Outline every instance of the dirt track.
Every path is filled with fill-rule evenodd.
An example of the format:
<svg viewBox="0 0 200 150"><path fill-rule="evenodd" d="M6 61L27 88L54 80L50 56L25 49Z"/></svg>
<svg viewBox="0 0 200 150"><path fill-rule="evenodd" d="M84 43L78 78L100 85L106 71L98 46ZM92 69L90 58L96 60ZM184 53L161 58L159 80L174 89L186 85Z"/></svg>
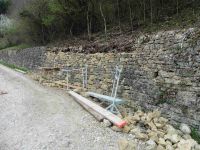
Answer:
<svg viewBox="0 0 200 150"><path fill-rule="evenodd" d="M114 132L110 128L105 128L75 102L63 91L52 89L47 89L39 85L27 77L10 69L0 65L0 90L8 92L8 94L0 95L0 149L4 150L69 150L114 150L118 149L117 143L118 139L126 135Z"/></svg>

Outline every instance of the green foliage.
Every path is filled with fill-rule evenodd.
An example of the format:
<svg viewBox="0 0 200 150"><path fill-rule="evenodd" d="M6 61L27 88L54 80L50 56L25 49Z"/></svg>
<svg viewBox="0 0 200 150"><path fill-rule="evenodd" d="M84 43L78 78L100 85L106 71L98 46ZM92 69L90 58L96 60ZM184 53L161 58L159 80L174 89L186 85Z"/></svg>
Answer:
<svg viewBox="0 0 200 150"><path fill-rule="evenodd" d="M0 0L0 14L5 14L8 10L9 7L11 3L10 0Z"/></svg>
<svg viewBox="0 0 200 150"><path fill-rule="evenodd" d="M1 47L0 45L0 51L7 50L18 50L27 48L32 47L30 45L26 44L15 45L13 46L8 44L8 45L2 48Z"/></svg>
<svg viewBox="0 0 200 150"><path fill-rule="evenodd" d="M0 64L1 64L8 67L12 69L16 69L26 72L30 71L28 69L24 67L20 67L13 64L10 64L4 61L0 60Z"/></svg>
<svg viewBox="0 0 200 150"><path fill-rule="evenodd" d="M199 131L193 128L191 133L191 137L198 142L199 145L200 143L200 135Z"/></svg>
<svg viewBox="0 0 200 150"><path fill-rule="evenodd" d="M129 30L135 30L139 28L146 29L144 30L150 32L152 31L174 27L185 27L194 23L197 21L200 14L198 10L200 2L196 0L191 1L191 0L146 0L78 0L35 0L30 3L30 5L20 13L22 19L26 27L27 32L35 42L46 43L51 41L55 39L69 37L67 36L77 35L85 33L89 34L90 33L94 33L105 30L105 23L108 30L119 25L120 31L127 30L127 25L131 25L130 26ZM101 12L100 5L101 7L103 12Z"/></svg>

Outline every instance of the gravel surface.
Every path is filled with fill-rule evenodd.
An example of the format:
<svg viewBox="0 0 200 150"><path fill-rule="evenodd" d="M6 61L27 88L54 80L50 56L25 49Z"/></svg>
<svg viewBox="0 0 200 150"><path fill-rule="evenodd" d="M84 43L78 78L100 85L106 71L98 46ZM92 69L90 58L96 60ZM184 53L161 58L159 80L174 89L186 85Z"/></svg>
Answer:
<svg viewBox="0 0 200 150"><path fill-rule="evenodd" d="M5 91L9 94L0 95L0 150L69 150L113 150L119 149L117 143L119 139L124 138L132 139L131 135L126 135L121 133L113 132L110 128L106 128L98 122L71 98L66 92L54 89L44 88L25 76L12 70L0 65L0 91Z"/></svg>

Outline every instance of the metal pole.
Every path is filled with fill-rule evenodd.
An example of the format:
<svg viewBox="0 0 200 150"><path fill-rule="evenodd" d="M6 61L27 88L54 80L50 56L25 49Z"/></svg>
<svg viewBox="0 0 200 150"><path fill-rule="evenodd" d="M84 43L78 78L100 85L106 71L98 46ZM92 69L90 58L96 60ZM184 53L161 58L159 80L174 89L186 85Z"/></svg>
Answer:
<svg viewBox="0 0 200 150"><path fill-rule="evenodd" d="M67 70L67 90L69 90L69 74Z"/></svg>
<svg viewBox="0 0 200 150"><path fill-rule="evenodd" d="M82 68L82 72L83 80L83 89L85 86L84 87L85 81L84 77L85 79L84 74L84 68Z"/></svg>

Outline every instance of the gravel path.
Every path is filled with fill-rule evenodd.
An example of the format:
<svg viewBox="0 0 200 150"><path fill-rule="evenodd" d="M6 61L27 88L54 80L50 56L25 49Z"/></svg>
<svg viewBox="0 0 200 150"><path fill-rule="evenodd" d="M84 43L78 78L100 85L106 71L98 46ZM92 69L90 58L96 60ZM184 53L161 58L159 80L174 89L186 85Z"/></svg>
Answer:
<svg viewBox="0 0 200 150"><path fill-rule="evenodd" d="M8 92L6 95L0 95L0 150L72 150L117 150L117 140L124 137L132 139L132 137L119 133L114 132L109 128L105 128L81 107L69 96L63 91L44 88L25 76L12 70L0 65L0 90Z"/></svg>

